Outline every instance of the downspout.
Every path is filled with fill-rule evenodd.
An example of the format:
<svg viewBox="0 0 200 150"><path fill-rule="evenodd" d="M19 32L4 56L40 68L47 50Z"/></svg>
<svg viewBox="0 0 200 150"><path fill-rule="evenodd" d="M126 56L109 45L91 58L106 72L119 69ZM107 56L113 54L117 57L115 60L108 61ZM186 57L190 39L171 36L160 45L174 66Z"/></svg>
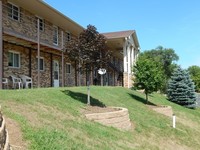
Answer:
<svg viewBox="0 0 200 150"><path fill-rule="evenodd" d="M2 21L3 23L2 16L2 11L3 13L2 8L2 1L0 0L0 89L2 89L2 85L3 71L3 44L2 46L3 42L3 24Z"/></svg>
<svg viewBox="0 0 200 150"><path fill-rule="evenodd" d="M37 20L37 41L38 39L37 44L37 50L38 64L38 81L37 85L39 89L40 87L40 26L39 17Z"/></svg>

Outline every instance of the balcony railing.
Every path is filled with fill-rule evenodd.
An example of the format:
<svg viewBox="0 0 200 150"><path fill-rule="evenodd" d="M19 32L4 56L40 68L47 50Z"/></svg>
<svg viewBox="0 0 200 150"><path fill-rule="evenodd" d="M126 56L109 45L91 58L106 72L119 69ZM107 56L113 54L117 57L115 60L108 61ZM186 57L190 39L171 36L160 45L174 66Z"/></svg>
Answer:
<svg viewBox="0 0 200 150"><path fill-rule="evenodd" d="M15 10L13 13L16 14L14 16L12 15L10 9L11 11L10 5L4 4L3 5L3 32L12 36L15 36L19 38L28 40L32 42L37 42L38 33L37 24L38 17L37 17L33 14L21 8L19 10ZM48 45L57 49L61 49L61 30L59 27L58 34L58 43L57 45L53 44L53 24L50 23L45 20L43 20L43 29L40 28L40 42L44 44ZM66 42L67 40L64 35L64 40L62 41ZM40 25L41 23L41 18L40 20ZM17 11L19 12L15 12L15 11Z"/></svg>
<svg viewBox="0 0 200 150"><path fill-rule="evenodd" d="M113 63L110 62L108 63L109 67L110 67L114 70L120 73L123 73L122 65L119 64L117 65Z"/></svg>

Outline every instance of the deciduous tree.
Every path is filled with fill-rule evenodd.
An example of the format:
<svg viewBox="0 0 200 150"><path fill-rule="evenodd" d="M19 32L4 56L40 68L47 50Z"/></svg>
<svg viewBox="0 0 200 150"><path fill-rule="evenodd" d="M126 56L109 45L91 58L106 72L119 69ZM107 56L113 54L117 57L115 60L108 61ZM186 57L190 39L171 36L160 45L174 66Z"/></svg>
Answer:
<svg viewBox="0 0 200 150"><path fill-rule="evenodd" d="M151 59L157 63L159 63L163 72L163 76L162 85L159 90L164 93L166 92L166 88L167 82L171 75L174 69L177 65L174 62L178 60L179 58L178 56L173 49L169 48L163 48L162 46L158 46L157 48L151 50L145 51L142 53L143 57L146 57L146 59Z"/></svg>
<svg viewBox="0 0 200 150"><path fill-rule="evenodd" d="M195 84L195 89L198 93L200 90L200 67L198 66L191 66L187 69L191 77L191 78Z"/></svg>
<svg viewBox="0 0 200 150"><path fill-rule="evenodd" d="M142 55L139 55L138 59L135 66L134 67L133 71L134 71L135 78L134 79L134 86L138 89L144 89L144 91L146 95L146 100L148 104L148 95L155 91L156 91L161 87L162 81L162 75L163 73L161 67L159 63L157 63L151 59L145 59L147 58Z"/></svg>
<svg viewBox="0 0 200 150"><path fill-rule="evenodd" d="M94 68L96 67L97 68L107 65L110 55L110 50L109 52L106 48L105 40L106 41L105 37L97 31L96 27L88 24L87 29L86 29L81 32L78 38L74 38L66 44L66 53L68 57L69 55L70 60L74 61L79 63L78 67L79 73L80 71L80 66L82 71L86 71L88 76L87 75L87 79L89 79L90 71Z"/></svg>

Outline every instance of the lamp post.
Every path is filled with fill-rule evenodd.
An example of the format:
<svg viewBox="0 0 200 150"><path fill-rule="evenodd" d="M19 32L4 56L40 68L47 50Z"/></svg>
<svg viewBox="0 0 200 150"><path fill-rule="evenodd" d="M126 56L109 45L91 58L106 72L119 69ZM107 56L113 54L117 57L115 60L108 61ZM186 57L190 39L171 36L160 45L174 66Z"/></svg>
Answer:
<svg viewBox="0 0 200 150"><path fill-rule="evenodd" d="M103 76L106 72L106 69L102 68L101 68L97 71L99 72L97 73L101 75L101 86L103 86Z"/></svg>
<svg viewBox="0 0 200 150"><path fill-rule="evenodd" d="M88 80L87 83L87 105L90 105L90 84Z"/></svg>

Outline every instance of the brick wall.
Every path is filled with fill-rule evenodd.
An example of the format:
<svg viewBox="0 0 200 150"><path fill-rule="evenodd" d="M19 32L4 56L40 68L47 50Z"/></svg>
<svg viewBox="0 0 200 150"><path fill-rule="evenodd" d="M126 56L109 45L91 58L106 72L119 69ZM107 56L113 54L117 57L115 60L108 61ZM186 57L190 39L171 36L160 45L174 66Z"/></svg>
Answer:
<svg viewBox="0 0 200 150"><path fill-rule="evenodd" d="M40 71L40 82L41 80L40 85L42 87L51 87L51 54L42 52L40 54L41 59L42 58L44 58L44 70L42 71ZM31 53L31 74L33 81L34 84L33 84L36 88L37 84L38 78L37 56L37 52L36 50L32 50Z"/></svg>
<svg viewBox="0 0 200 150"><path fill-rule="evenodd" d="M4 40L4 47L4 61L3 59L4 69L3 67L4 72L3 76L8 78L12 75L24 75L31 76L33 80L33 87L37 87L38 76L37 65L37 31L36 24L37 20L36 15L20 7L20 20L16 21L8 16L7 0L2 0L3 4L3 29L4 33L12 33L13 36L8 37L12 39ZM59 85L62 86L62 72L61 51L51 48L56 46L53 43L53 24L44 19L44 31L40 32L41 43L48 44L45 47L41 45L41 54L40 56L44 58L44 71L41 71L40 74L41 87L49 87L53 86L53 76L54 76L52 68L53 60L57 60L59 63ZM74 63L69 61L65 55L64 70L64 82L65 86L75 86L75 83L77 80L78 84L83 86L86 85L86 73L82 71L80 84L77 75L75 78L75 67ZM14 51L20 53L20 68L13 68L8 66L8 51ZM106 82L105 79L107 78L108 85L114 86L115 85L120 85L117 81L118 73L114 73L111 68L111 70L109 73L109 78L105 74L104 78L104 82ZM61 48L61 33L62 29L58 27L58 44L57 48ZM66 73L66 63L72 63L71 73L69 74ZM64 33L64 41L66 41L66 33ZM29 61L29 56L31 56L31 64ZM21 36L20 40L16 40ZM26 44L31 47L29 49ZM121 63L116 65L121 66ZM25 38L23 43L23 36ZM91 83L91 85L93 81L93 77ZM22 43L17 43L21 41ZM25 45L22 44L25 43Z"/></svg>
<svg viewBox="0 0 200 150"><path fill-rule="evenodd" d="M128 73L123 73L123 79L124 87L128 88ZM130 73L129 75L129 87L132 87L133 85L133 77Z"/></svg>
<svg viewBox="0 0 200 150"><path fill-rule="evenodd" d="M34 14L20 7L20 18L18 21L13 19L8 16L8 10L7 1L5 0L3 0L3 30L6 32L11 32L17 35L28 38L29 39L35 41L37 41L37 26L36 28L37 23L37 19L36 14ZM52 46L57 46L55 47L61 48L61 31L63 31L62 29L58 27L58 45L54 45L53 42L53 29L54 25L43 18L44 22L44 30L42 31L40 31L40 37L41 42ZM64 32L64 42L68 41L67 40L66 36L66 32ZM38 17L40 17L39 15Z"/></svg>
<svg viewBox="0 0 200 150"><path fill-rule="evenodd" d="M30 72L33 80L33 86L36 87L37 85L38 78L37 63L37 52L35 49L31 49L6 42L4 42L4 68L3 67L4 71L3 77L8 78L10 79L10 85L11 87L11 83L10 75L17 75L15 76L21 75L25 75L30 76ZM41 87L51 87L52 84L51 81L53 82L53 70L52 71L52 77L51 75L51 71L52 67L51 64L54 64L50 61L57 60L59 63L59 83L61 87L62 83L62 67L61 56L57 54L49 53L50 52L41 51L40 56L40 57L44 58L44 71L40 71L40 75ZM9 51L16 52L20 54L20 67L18 68L9 67L8 64L9 60L8 55ZM65 69L64 78L65 82L65 86L74 86L75 84L75 72L74 65L72 62L71 73L67 74ZM65 59L64 66L66 69L66 63L71 63L69 60ZM29 68L29 55L31 55L31 68ZM84 80L84 79L85 78L81 79Z"/></svg>
<svg viewBox="0 0 200 150"><path fill-rule="evenodd" d="M3 77L8 78L11 76L9 75L18 75L20 74L29 75L29 69L28 64L29 60L28 55L29 50L26 48L24 48L20 46L12 45L14 44L9 44L4 42L4 53L3 57L4 61L3 60L3 65L4 69L3 67L4 72ZM18 68L9 67L8 65L9 59L8 57L9 51L16 52L18 52L20 54L21 64L20 62L20 67Z"/></svg>

